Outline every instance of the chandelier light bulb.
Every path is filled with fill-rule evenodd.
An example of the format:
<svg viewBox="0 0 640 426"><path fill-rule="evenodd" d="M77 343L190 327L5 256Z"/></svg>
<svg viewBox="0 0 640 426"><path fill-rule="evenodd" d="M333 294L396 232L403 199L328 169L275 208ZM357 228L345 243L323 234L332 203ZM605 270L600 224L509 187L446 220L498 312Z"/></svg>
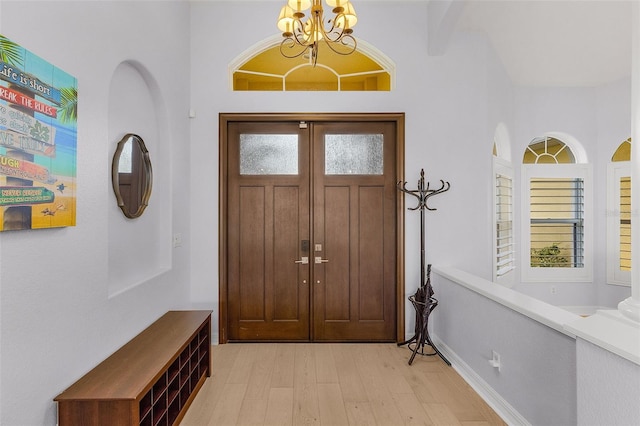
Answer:
<svg viewBox="0 0 640 426"><path fill-rule="evenodd" d="M277 25L278 29L285 35L293 35L293 26L294 24L293 9L287 5L282 7L280 14L278 18Z"/></svg>
<svg viewBox="0 0 640 426"><path fill-rule="evenodd" d="M357 16L354 8L351 2L347 1L348 2L343 2L344 6L343 12L336 17L336 27L342 28L346 31L352 31L352 28L356 25L357 21Z"/></svg>
<svg viewBox="0 0 640 426"><path fill-rule="evenodd" d="M293 9L294 12L302 12L310 8L311 6L311 0L289 0L288 2L288 6Z"/></svg>
<svg viewBox="0 0 640 426"><path fill-rule="evenodd" d="M341 12L344 8L346 3L349 3L349 0L326 0L327 5L331 6L333 9L333 13L337 13Z"/></svg>

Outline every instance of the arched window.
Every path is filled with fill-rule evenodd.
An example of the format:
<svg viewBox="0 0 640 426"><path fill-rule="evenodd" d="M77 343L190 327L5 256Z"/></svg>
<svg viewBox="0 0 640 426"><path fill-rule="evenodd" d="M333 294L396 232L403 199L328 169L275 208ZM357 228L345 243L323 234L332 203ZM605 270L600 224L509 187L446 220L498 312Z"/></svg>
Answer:
<svg viewBox="0 0 640 426"><path fill-rule="evenodd" d="M607 185L607 280L608 284L625 285L631 285L631 268L631 181L631 137L621 143L616 150L608 166Z"/></svg>
<svg viewBox="0 0 640 426"><path fill-rule="evenodd" d="M505 125L501 123L497 126L494 136L493 152L494 200L494 216L493 237L494 245L493 281L509 286L514 285L515 255L515 249L513 219L513 168L511 162L509 134Z"/></svg>
<svg viewBox="0 0 640 426"><path fill-rule="evenodd" d="M523 155L522 202L523 222L523 281L590 281L592 276L591 253L591 238L592 232L590 208L591 190L590 168L586 162L586 156L580 144L568 135L550 134L531 140Z"/></svg>
<svg viewBox="0 0 640 426"><path fill-rule="evenodd" d="M563 142L553 137L546 136L544 137L534 139L529 145L525 151L523 158L523 164L563 164L575 163L575 158L570 148Z"/></svg>
<svg viewBox="0 0 640 426"><path fill-rule="evenodd" d="M296 58L285 58L280 52L281 37L269 39L243 53L230 64L230 80L234 91L390 91L393 87L395 68L393 62L380 52L362 40L358 39L358 50L350 55L339 55L320 43L317 64L314 66L310 58L304 55Z"/></svg>

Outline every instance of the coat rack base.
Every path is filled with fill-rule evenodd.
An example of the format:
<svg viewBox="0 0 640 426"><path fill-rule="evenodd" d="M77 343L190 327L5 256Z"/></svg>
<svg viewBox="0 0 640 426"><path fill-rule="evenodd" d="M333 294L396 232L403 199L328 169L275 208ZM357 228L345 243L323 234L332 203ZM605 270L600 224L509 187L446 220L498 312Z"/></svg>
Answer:
<svg viewBox="0 0 640 426"><path fill-rule="evenodd" d="M412 304L416 312L416 322L415 333L413 337L405 341L397 344L400 346L407 345L412 352L412 354L408 362L409 366L413 363L414 359L417 354L424 356L433 356L438 355L447 365L451 365L447 358L441 353L433 342L429 334L428 325L428 320L431 313L437 305L437 300L430 298L425 301L418 301L415 296L410 296L409 300ZM430 346L433 351L432 353L425 353L425 346Z"/></svg>

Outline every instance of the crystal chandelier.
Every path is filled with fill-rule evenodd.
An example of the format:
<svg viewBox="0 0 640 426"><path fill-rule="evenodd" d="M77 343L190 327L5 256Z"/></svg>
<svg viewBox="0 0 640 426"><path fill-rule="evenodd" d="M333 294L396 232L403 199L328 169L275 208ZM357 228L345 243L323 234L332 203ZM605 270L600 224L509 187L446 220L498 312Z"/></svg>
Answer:
<svg viewBox="0 0 640 426"><path fill-rule="evenodd" d="M328 6L333 7L332 11L334 16L325 22L323 12L322 0L288 0L286 5L282 7L277 24L284 38L280 46L280 51L286 58L295 58L309 52L311 63L315 66L317 62L319 41L324 41L329 48L334 52L341 55L347 55L352 53L356 50L357 44L352 34L357 18L353 5L347 0L325 0ZM311 8L309 17L305 20L305 11Z"/></svg>

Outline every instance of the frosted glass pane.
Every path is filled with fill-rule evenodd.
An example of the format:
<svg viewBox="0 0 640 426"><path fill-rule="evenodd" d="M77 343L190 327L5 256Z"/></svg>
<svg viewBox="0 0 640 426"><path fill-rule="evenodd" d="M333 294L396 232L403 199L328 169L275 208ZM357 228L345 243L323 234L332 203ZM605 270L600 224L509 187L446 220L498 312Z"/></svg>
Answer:
<svg viewBox="0 0 640 426"><path fill-rule="evenodd" d="M240 134L240 174L245 175L294 175L298 174L298 135L292 134L277 135L273 134Z"/></svg>
<svg viewBox="0 0 640 426"><path fill-rule="evenodd" d="M365 175L383 175L383 134L334 134L325 136L325 173L328 175L348 175L352 174Z"/></svg>

